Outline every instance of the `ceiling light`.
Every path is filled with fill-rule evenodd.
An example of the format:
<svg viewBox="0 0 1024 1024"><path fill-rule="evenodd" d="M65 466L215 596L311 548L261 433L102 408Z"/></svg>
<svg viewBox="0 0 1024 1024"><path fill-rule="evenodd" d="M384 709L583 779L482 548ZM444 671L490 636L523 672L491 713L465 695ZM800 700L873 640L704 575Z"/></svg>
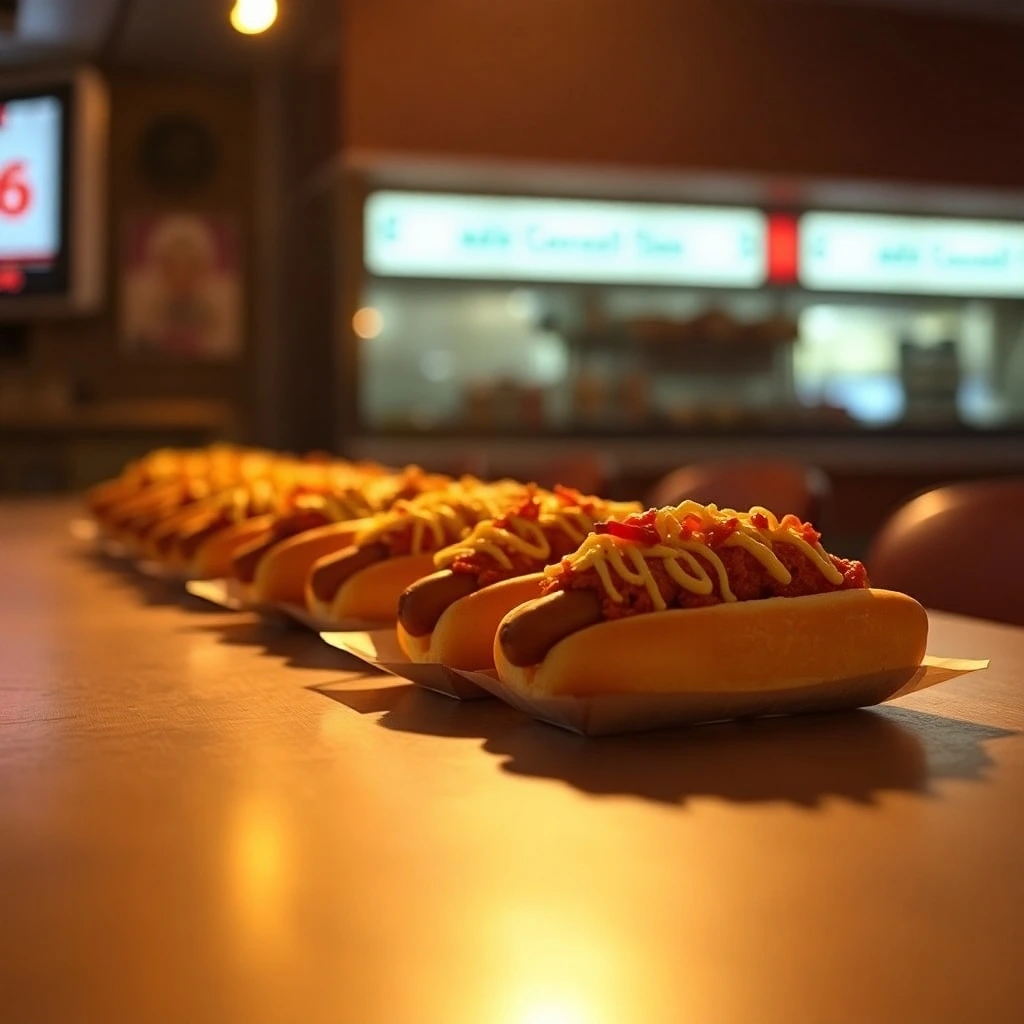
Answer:
<svg viewBox="0 0 1024 1024"><path fill-rule="evenodd" d="M235 4L231 11L230 20L234 29L242 34L251 35L264 32L275 22L278 12L278 0L235 0Z"/></svg>

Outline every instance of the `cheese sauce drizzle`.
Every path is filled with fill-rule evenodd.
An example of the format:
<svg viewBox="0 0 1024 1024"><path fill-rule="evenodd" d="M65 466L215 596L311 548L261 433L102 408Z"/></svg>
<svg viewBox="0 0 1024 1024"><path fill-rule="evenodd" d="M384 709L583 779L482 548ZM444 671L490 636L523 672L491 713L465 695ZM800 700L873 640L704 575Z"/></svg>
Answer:
<svg viewBox="0 0 1024 1024"><path fill-rule="evenodd" d="M410 553L416 555L438 550L461 538L477 521L497 516L512 503L521 500L524 492L523 485L506 482L484 486L472 480L439 492L428 492L411 499L397 502L392 509L375 517L371 524L357 536L357 543L364 544L411 526Z"/></svg>
<svg viewBox="0 0 1024 1024"><path fill-rule="evenodd" d="M796 517L786 517L781 521L769 510L756 505L746 513L685 500L678 506L658 510L654 517L654 528L659 540L651 545L623 539L608 533L588 535L575 553L545 569L546 576L557 578L568 568L576 574L593 568L610 600L620 605L625 600L615 581L644 587L657 611L665 610L667 606L648 564L649 560L660 559L668 576L682 588L694 594L709 595L715 591L714 582L705 563L710 563L723 602L736 602L724 563L708 542L687 538L683 528L689 516L699 520L698 532L735 521L736 529L718 546L723 547L741 547L757 560L777 583L787 586L792 580L791 574L772 549L773 543L786 543L797 547L831 584L838 586L843 582L843 576L817 541L811 543L801 534ZM755 518L766 525L755 525Z"/></svg>
<svg viewBox="0 0 1024 1024"><path fill-rule="evenodd" d="M580 544L594 528L596 519L620 519L640 511L638 503L588 501L588 512L580 507L568 506L554 495L538 495L541 505L537 519L514 515L501 516L501 522L489 519L477 523L464 538L436 553L434 561L438 570L447 567L459 558L480 554L490 556L502 569L511 570L513 566L509 552L545 563L551 556L551 543L546 530L560 530L575 544Z"/></svg>

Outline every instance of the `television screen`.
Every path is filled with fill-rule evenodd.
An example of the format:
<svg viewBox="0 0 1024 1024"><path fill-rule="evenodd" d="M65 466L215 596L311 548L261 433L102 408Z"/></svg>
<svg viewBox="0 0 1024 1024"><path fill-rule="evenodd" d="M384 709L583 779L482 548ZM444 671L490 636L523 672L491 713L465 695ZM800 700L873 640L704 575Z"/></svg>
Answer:
<svg viewBox="0 0 1024 1024"><path fill-rule="evenodd" d="M68 252L65 226L67 210L65 167L68 147L67 95L54 94L0 97L0 292L10 295L60 293L66 288Z"/></svg>
<svg viewBox="0 0 1024 1024"><path fill-rule="evenodd" d="M42 315L65 315L92 311L99 305L103 276L103 180L106 139L106 94L96 74L83 70L66 78L6 84L0 79L0 319L20 319Z"/></svg>

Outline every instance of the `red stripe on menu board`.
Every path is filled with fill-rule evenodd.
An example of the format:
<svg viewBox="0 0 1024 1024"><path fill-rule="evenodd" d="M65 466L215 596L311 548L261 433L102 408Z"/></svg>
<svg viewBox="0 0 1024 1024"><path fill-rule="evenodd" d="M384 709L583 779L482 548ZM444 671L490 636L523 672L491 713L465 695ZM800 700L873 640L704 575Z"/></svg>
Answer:
<svg viewBox="0 0 1024 1024"><path fill-rule="evenodd" d="M768 279L770 283L780 284L793 283L797 280L799 244L797 218L788 214L774 214L769 217L768 228Z"/></svg>
<svg viewBox="0 0 1024 1024"><path fill-rule="evenodd" d="M20 268L4 268L0 267L0 293L5 293L16 294L22 291L25 285L25 274Z"/></svg>

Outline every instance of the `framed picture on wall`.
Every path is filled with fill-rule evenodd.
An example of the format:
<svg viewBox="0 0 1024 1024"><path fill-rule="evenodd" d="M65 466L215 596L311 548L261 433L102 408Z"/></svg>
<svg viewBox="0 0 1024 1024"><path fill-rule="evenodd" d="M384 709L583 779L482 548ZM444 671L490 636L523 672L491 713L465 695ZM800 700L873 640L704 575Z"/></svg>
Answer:
<svg viewBox="0 0 1024 1024"><path fill-rule="evenodd" d="M121 278L121 340L123 349L132 354L188 360L220 361L235 358L241 349L243 287L237 219L227 214L174 212L126 215L123 225Z"/></svg>

